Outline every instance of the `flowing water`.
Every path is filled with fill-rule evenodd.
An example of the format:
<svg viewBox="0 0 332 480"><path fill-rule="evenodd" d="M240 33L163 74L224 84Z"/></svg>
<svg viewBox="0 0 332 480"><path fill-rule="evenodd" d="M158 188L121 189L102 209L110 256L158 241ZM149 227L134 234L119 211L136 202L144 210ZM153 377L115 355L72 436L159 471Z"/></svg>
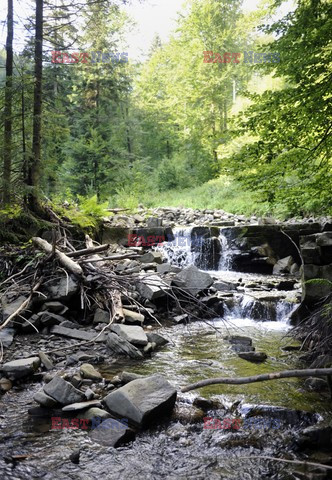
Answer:
<svg viewBox="0 0 332 480"><path fill-rule="evenodd" d="M40 388L40 384L32 384L29 389L16 387L6 394L2 401L0 438L2 451L9 460L12 455L29 455L24 461L16 461L14 469L11 461L0 461L0 479L88 480L93 479L167 479L192 480L219 479L250 480L274 479L287 480L302 478L295 473L300 467L266 460L261 455L295 458L291 451L299 431L307 423L300 421L292 427L285 425L276 430L246 431L204 430L202 418L194 420L191 404L196 395L217 399L226 408L232 407L238 416L243 415L252 405L269 405L297 409L319 414L327 420L331 417L330 404L320 395L302 390L303 381L299 379L285 379L274 381L241 385L217 385L180 395L172 419L161 421L149 430L139 433L132 443L117 449L105 447L92 442L86 432L79 430L50 431L50 419L29 416L26 410L36 405L32 396ZM260 321L253 320L256 300L245 288L234 304L226 305L223 318L160 328L157 332L169 339L167 345L142 362L126 361L114 364L105 363L97 367L108 380L121 371L125 370L145 375L156 373L162 374L179 389L198 380L216 377L240 377L294 368L298 365L297 353L284 351L282 347L290 343L288 317L295 304L290 301L276 299L276 320L271 321L268 308ZM268 358L263 364L254 364L239 358L224 337L233 334L251 337L256 351L267 352ZM166 257L171 263L184 266L195 262L190 242L190 231L178 229L175 237L183 239L183 245L167 245L162 247ZM222 280L234 281L251 279L251 275L226 271L227 264L224 260L220 262L221 271L211 272ZM81 450L79 464L73 464L68 457L77 449ZM220 408L208 415L223 417L225 410ZM262 277L256 275L253 281L260 282Z"/></svg>

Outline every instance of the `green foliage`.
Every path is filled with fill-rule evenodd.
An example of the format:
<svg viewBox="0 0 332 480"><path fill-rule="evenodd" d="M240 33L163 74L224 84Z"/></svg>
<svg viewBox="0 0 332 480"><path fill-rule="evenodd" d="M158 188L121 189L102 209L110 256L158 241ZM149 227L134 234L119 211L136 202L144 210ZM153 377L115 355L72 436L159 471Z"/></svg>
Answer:
<svg viewBox="0 0 332 480"><path fill-rule="evenodd" d="M84 230L91 233L96 231L100 225L103 217L111 215L107 210L108 206L108 201L101 204L98 202L97 195L90 197L85 197L78 195L79 204L77 205L72 201L65 207L60 204L55 204L54 209L63 216L68 218L73 224L78 226Z"/></svg>

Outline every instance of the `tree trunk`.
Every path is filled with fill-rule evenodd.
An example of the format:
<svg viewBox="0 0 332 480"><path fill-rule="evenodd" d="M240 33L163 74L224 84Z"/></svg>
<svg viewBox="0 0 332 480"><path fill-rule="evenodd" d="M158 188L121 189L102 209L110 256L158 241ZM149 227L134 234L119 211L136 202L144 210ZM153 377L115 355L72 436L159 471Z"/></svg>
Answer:
<svg viewBox="0 0 332 480"><path fill-rule="evenodd" d="M11 192L11 180L12 158L12 108L13 64L13 0L8 0L7 27L6 52L6 78L5 91L4 114L4 146L3 169L3 204L10 204Z"/></svg>
<svg viewBox="0 0 332 480"><path fill-rule="evenodd" d="M30 191L28 197L29 208L37 213L39 213L41 209L39 201L39 192L41 172L41 125L42 103L42 58L43 36L43 0L36 0L36 17L35 40L35 67L34 90L33 126L32 155L29 163L28 176L28 184Z"/></svg>

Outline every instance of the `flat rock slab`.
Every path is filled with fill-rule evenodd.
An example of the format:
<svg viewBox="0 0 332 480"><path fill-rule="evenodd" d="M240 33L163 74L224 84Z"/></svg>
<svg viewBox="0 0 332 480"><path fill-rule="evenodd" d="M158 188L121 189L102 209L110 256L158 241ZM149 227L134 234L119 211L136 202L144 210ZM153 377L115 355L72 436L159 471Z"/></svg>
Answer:
<svg viewBox="0 0 332 480"><path fill-rule="evenodd" d="M59 406L58 402L51 397L46 394L43 390L38 391L34 396L34 401L36 401L40 406L48 408L54 408L58 406Z"/></svg>
<svg viewBox="0 0 332 480"><path fill-rule="evenodd" d="M66 381L62 378L56 375L49 383L44 386L44 392L48 395L53 398L59 403L63 405L68 405L84 401L85 397L84 393L77 389L70 383Z"/></svg>
<svg viewBox="0 0 332 480"><path fill-rule="evenodd" d="M111 326L111 331L115 333L126 340L130 343L134 345L143 346L147 345L148 339L142 327L138 326L133 326L116 324Z"/></svg>
<svg viewBox="0 0 332 480"><path fill-rule="evenodd" d="M186 291L192 295L195 295L204 290L210 287L214 282L213 278L207 273L200 271L195 265L190 265L184 269L173 278L173 283L177 286L181 288Z"/></svg>
<svg viewBox="0 0 332 480"><path fill-rule="evenodd" d="M101 407L101 404L99 400L92 400L90 401L80 402L72 404L67 405L61 409L63 410L61 411L78 411L91 408L94 407Z"/></svg>
<svg viewBox="0 0 332 480"><path fill-rule="evenodd" d="M153 300L157 298L165 296L170 290L169 286L156 274L141 274L139 277L139 281L137 284L137 289L141 296L149 300Z"/></svg>
<svg viewBox="0 0 332 480"><path fill-rule="evenodd" d="M267 358L267 354L262 352L239 352L238 355L241 358L248 361L256 363L260 363L266 360Z"/></svg>
<svg viewBox="0 0 332 480"><path fill-rule="evenodd" d="M134 431L126 426L126 424L111 418L102 421L100 425L89 433L91 440L99 444L110 447L117 447L121 445L130 441L134 440L135 436Z"/></svg>
<svg viewBox="0 0 332 480"><path fill-rule="evenodd" d="M10 328L4 328L4 329L0 331L0 340L3 346L5 347L9 347L13 341L14 337L15 331L14 329L9 327Z"/></svg>
<svg viewBox="0 0 332 480"><path fill-rule="evenodd" d="M130 424L139 427L146 427L154 418L159 417L168 413L173 409L177 395L176 390L164 377L157 375L134 380L126 385L111 393L104 399L105 404L110 412L117 417L127 418Z"/></svg>
<svg viewBox="0 0 332 480"><path fill-rule="evenodd" d="M157 347L162 346L170 342L165 338L157 333L153 332L149 332L145 335L147 335L148 340L150 343L154 343Z"/></svg>
<svg viewBox="0 0 332 480"><path fill-rule="evenodd" d="M107 337L107 344L109 348L114 354L127 356L133 359L140 359L144 358L143 353L125 339L114 333L109 333Z"/></svg>
<svg viewBox="0 0 332 480"><path fill-rule="evenodd" d="M41 362L39 357L31 357L29 358L16 360L6 363L2 366L2 370L9 378L13 379L17 379L21 378L26 377L34 373L39 367Z"/></svg>
<svg viewBox="0 0 332 480"><path fill-rule="evenodd" d="M93 331L89 332L82 330L71 328L64 327L60 325L56 325L51 328L51 333L62 336L79 340L87 341L91 341L97 336L97 332ZM102 335L95 341L100 342L101 342L105 341L105 337L106 336Z"/></svg>

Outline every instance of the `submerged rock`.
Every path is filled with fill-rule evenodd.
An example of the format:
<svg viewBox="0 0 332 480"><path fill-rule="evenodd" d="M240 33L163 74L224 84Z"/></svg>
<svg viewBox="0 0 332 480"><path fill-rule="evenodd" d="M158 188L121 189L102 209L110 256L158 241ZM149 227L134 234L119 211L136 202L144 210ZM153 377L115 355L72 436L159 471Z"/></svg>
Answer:
<svg viewBox="0 0 332 480"><path fill-rule="evenodd" d="M250 337L235 335L231 336L227 336L223 338L228 341L232 344L238 344L243 345L252 346L252 340Z"/></svg>
<svg viewBox="0 0 332 480"><path fill-rule="evenodd" d="M111 393L104 399L104 401L109 411L115 416L128 418L130 424L139 427L146 427L154 418L159 417L168 413L173 409L177 395L176 389L163 377L159 375L155 375L133 381Z"/></svg>
<svg viewBox="0 0 332 480"><path fill-rule="evenodd" d="M248 361L256 363L260 363L266 360L267 358L267 354L262 352L239 352L238 355L241 358Z"/></svg>
<svg viewBox="0 0 332 480"><path fill-rule="evenodd" d="M102 421L98 427L93 429L89 434L91 440L102 445L110 447L117 447L134 439L135 435L134 431L128 427L125 422L121 422L111 418Z"/></svg>

